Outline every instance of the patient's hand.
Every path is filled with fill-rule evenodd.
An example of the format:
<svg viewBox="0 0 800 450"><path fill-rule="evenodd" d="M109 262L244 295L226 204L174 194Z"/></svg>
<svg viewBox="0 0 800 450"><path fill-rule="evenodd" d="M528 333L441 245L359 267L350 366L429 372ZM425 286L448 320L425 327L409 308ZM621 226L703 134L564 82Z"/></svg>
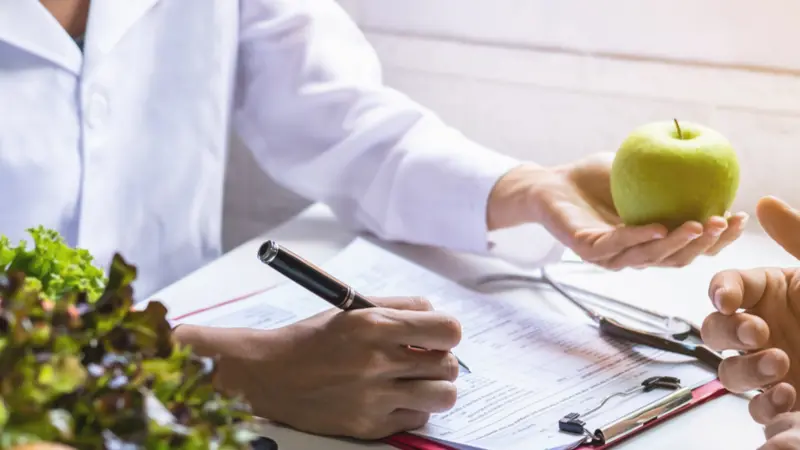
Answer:
<svg viewBox="0 0 800 450"><path fill-rule="evenodd" d="M765 426L765 434L767 442L757 450L792 450L800 448L800 413L795 412L791 413L786 413L779 415Z"/></svg>
<svg viewBox="0 0 800 450"><path fill-rule="evenodd" d="M726 388L734 392L744 392L763 387L766 391L750 402L750 413L757 422L767 424L781 413L799 409L796 403L796 393L800 385L800 269L778 268L766 268L743 271L725 271L716 275L710 285L709 294L718 312L709 316L703 325L703 339L710 346L718 350L732 349L746 351L744 355L727 358L720 367L719 376ZM800 259L800 213L779 200L769 197L759 201L757 216L766 233L791 254Z"/></svg>

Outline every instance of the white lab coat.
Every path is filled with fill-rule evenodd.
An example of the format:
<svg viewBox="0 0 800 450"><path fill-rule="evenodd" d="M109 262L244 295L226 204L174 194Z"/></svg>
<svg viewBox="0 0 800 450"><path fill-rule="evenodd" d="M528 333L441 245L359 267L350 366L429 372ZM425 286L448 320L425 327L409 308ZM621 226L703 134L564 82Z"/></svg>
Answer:
<svg viewBox="0 0 800 450"><path fill-rule="evenodd" d="M280 183L309 198L328 203L343 221L384 238L479 252L487 248L485 213L487 197L496 180L519 162L476 145L401 94L382 86L378 60L360 32L333 0L93 0L83 53L37 0L0 0L0 232L16 240L25 238L25 229L39 224L59 230L71 244L89 249L104 268L117 250L139 267L138 295L141 299L217 257L221 250L222 186L230 123L266 171Z"/></svg>

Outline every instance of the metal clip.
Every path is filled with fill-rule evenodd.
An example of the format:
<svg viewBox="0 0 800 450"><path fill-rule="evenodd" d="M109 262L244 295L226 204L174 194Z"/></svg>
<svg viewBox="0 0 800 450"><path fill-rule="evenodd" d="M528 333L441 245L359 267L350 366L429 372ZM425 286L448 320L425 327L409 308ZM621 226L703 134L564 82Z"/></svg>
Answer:
<svg viewBox="0 0 800 450"><path fill-rule="evenodd" d="M583 419L587 416L599 410L611 399L617 397L625 397L642 392L650 392L656 389L676 390L681 388L680 379L674 377L664 376L657 376L646 379L639 385L628 390L612 394L603 399L600 404L582 413L569 413L559 420L559 430L566 433L586 436L593 439L596 437L585 427L586 423Z"/></svg>

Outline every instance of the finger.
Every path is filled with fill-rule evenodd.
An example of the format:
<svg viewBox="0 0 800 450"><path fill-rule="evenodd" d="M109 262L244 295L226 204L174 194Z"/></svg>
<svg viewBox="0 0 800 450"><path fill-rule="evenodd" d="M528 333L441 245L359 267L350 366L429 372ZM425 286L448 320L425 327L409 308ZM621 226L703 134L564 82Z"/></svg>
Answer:
<svg viewBox="0 0 800 450"><path fill-rule="evenodd" d="M705 253L718 242L721 235L726 231L728 224L724 218L720 217L712 217L705 226L702 236L696 239L674 253L663 259L659 265L671 267L683 267L690 264L700 255Z"/></svg>
<svg viewBox="0 0 800 450"><path fill-rule="evenodd" d="M769 349L752 354L730 357L723 360L719 368L719 378L724 387L733 393L742 393L765 387L781 380L789 372L789 359L786 353L778 349Z"/></svg>
<svg viewBox="0 0 800 450"><path fill-rule="evenodd" d="M372 309L357 311L366 323L367 331L373 342L395 346L413 346L431 350L448 351L457 346L461 339L461 327L459 322L452 316L431 311L411 311L395 309Z"/></svg>
<svg viewBox="0 0 800 450"><path fill-rule="evenodd" d="M773 437L758 449L761 450L795 450L800 449L800 430L796 429L791 429Z"/></svg>
<svg viewBox="0 0 800 450"><path fill-rule="evenodd" d="M707 250L705 254L710 256L714 256L720 253L725 248L741 237L746 227L749 220L749 215L745 213L738 213L729 218L727 228L712 247Z"/></svg>
<svg viewBox="0 0 800 450"><path fill-rule="evenodd" d="M406 310L421 311L430 311L434 310L432 304L426 299L422 297L415 297L384 297L370 298L369 300L375 304L376 306L391 309Z"/></svg>
<svg viewBox="0 0 800 450"><path fill-rule="evenodd" d="M774 419L780 414L790 411L794 406L796 399L796 391L793 386L787 383L779 383L763 393L759 394L749 402L749 411L752 418L759 424L766 424Z"/></svg>
<svg viewBox="0 0 800 450"><path fill-rule="evenodd" d="M727 316L720 313L713 313L706 318L701 328L702 341L711 348L719 351L726 350L756 350L764 347L768 343L770 334L768 324L760 317L754 315L743 313Z"/></svg>
<svg viewBox="0 0 800 450"><path fill-rule="evenodd" d="M382 439L397 433L406 432L420 428L426 424L430 418L430 414L425 412L403 409L398 409L391 412L387 415L379 418L365 418L365 420L350 424L351 431L346 436L370 441Z"/></svg>
<svg viewBox="0 0 800 450"><path fill-rule="evenodd" d="M768 196L761 199L758 203L756 209L757 216L760 223L769 236L789 253L800 260L800 212L790 206L784 202L775 197Z"/></svg>
<svg viewBox="0 0 800 450"><path fill-rule="evenodd" d="M688 222L677 229L662 239L634 246L624 251L608 261L607 264L612 268L635 267L654 265L660 262L667 257L688 245L691 242L702 236L703 229L701 224L697 222Z"/></svg>
<svg viewBox="0 0 800 450"><path fill-rule="evenodd" d="M457 359L451 352L418 350L405 347L398 347L389 355L392 359L392 366L386 373L387 377L409 379L453 381L458 378L460 366Z"/></svg>
<svg viewBox="0 0 800 450"><path fill-rule="evenodd" d="M745 271L729 270L717 273L712 279L709 285L709 295L716 309L723 314L729 315L741 308L748 309L755 307L764 295L770 281L780 280L784 278L783 272L778 269L754 269Z"/></svg>
<svg viewBox="0 0 800 450"><path fill-rule="evenodd" d="M779 434L783 433L792 429L797 429L800 425L800 413L791 412L789 413L782 413L776 417L766 425L764 432L767 439L771 439Z"/></svg>
<svg viewBox="0 0 800 450"><path fill-rule="evenodd" d="M416 430L426 425L430 418L430 413L405 409L399 409L391 412L387 419L387 429L391 430L387 435L403 432Z"/></svg>
<svg viewBox="0 0 800 450"><path fill-rule="evenodd" d="M395 394L397 398L394 402L401 408L430 413L437 413L446 411L455 406L457 399L457 389L454 383L442 380L397 380L395 386Z"/></svg>

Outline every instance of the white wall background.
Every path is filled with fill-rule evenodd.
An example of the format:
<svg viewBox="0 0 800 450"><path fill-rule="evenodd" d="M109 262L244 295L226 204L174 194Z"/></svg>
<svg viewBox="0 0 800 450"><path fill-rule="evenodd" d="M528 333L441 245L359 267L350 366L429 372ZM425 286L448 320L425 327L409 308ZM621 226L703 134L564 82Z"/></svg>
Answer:
<svg viewBox="0 0 800 450"><path fill-rule="evenodd" d="M702 122L719 130L736 145L742 166L742 185L735 207L751 212L759 196L774 193L800 206L800 180L800 48L800 0L604 0L339 0L364 30L384 64L386 82L428 106L476 140L503 152L551 165L598 151L614 151L630 129L648 121L674 118ZM229 208L229 221L240 224L229 229L227 241L232 244L262 229L270 204ZM230 195L243 195L262 185L245 155L230 167L238 181L230 185ZM306 204L284 193L278 196L278 211L286 215Z"/></svg>

